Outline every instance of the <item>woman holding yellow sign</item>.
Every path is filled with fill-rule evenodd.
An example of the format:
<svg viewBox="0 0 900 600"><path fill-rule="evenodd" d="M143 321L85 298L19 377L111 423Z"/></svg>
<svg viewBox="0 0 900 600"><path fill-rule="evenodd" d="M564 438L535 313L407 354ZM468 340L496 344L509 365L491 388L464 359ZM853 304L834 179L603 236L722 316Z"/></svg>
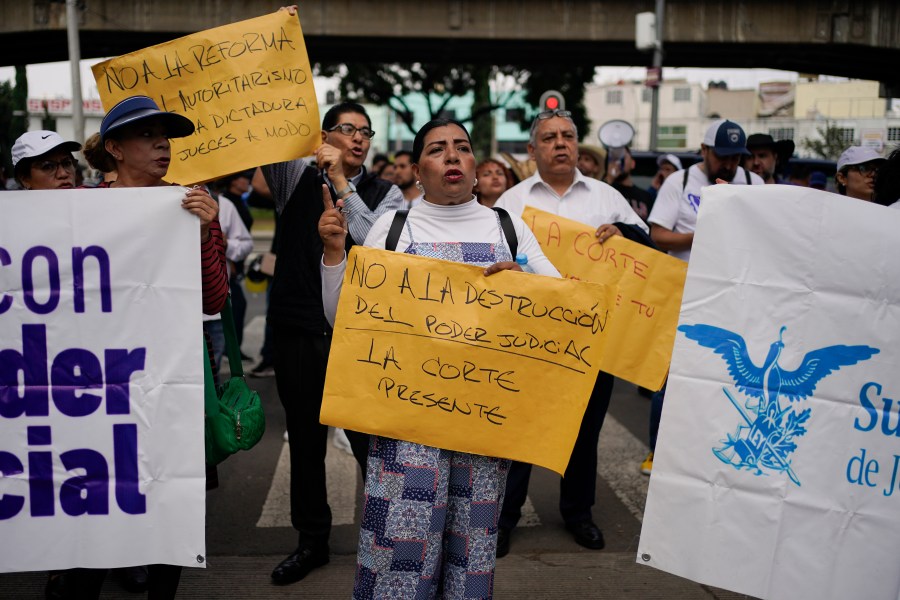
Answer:
<svg viewBox="0 0 900 600"><path fill-rule="evenodd" d="M366 482L366 502L361 527L354 598L471 597L492 598L498 521L509 460L446 450L373 435L370 441ZM487 275L504 270L522 270L514 261L511 246L528 255L528 264L537 274L560 276L543 254L536 239L521 219L500 213L479 204L471 192L476 181L476 163L467 130L457 121L442 119L429 122L417 133L413 148L413 171L424 190L424 199L407 214L395 211L385 214L372 226L364 245L379 248L390 246L397 251L483 266ZM322 269L323 295L326 317L333 323L346 265L345 242L347 230L340 200L335 208L327 188L323 187L324 212L318 224L324 247ZM381 475L389 470L398 485L385 485Z"/></svg>

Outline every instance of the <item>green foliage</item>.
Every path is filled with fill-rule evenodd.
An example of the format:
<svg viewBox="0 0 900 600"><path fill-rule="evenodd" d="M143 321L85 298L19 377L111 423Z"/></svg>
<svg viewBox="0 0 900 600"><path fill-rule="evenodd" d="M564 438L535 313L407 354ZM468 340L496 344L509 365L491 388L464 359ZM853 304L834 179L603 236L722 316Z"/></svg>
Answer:
<svg viewBox="0 0 900 600"><path fill-rule="evenodd" d="M420 94L429 110L428 120L439 117L453 97L462 96L471 90L474 94L472 114L464 123L469 124L477 157L490 155L492 129L490 116L496 109L504 107L519 89L525 89L532 111L525 111L522 126L526 131L537 112L540 95L547 89L559 89L565 96L567 109L573 112L573 118L582 137L589 131L584 102L584 87L593 78L594 66L567 66L565 70L545 66L537 67L516 66L454 65L419 63L352 63L344 65L317 65L317 75L340 77L339 90L341 97L347 100L372 103L392 108L412 134L425 122L417 122L414 114L406 100L410 95ZM492 82L495 92L491 94Z"/></svg>
<svg viewBox="0 0 900 600"><path fill-rule="evenodd" d="M533 111L527 118L526 128L530 127L530 123L540 110L539 104L541 95L547 90L552 89L561 92L565 100L565 109L572 113L572 118L578 130L580 140L584 140L590 132L590 124L587 117L587 111L584 103L586 85L592 81L595 69L594 65L567 65L565 69L542 66L530 66L522 67L531 74L526 83L526 98L529 105L533 107Z"/></svg>
<svg viewBox="0 0 900 600"><path fill-rule="evenodd" d="M27 130L27 82L25 66L20 65L16 67L16 83L14 87L11 82L0 82L0 160L8 176L12 175L11 149L15 140Z"/></svg>
<svg viewBox="0 0 900 600"><path fill-rule="evenodd" d="M837 160L842 152L850 145L854 142L846 140L844 136L844 129L838 127L832 122L826 122L825 127L817 127L817 131L821 139L805 138L801 143L802 147L811 153L814 157L831 160Z"/></svg>

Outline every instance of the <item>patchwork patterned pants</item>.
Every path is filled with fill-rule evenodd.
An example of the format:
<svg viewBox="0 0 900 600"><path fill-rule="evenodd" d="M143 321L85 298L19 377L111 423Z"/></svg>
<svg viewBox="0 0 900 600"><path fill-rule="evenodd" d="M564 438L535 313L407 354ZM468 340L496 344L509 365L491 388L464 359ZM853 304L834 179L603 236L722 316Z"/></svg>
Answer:
<svg viewBox="0 0 900 600"><path fill-rule="evenodd" d="M488 599L492 597L496 550L497 526L509 464L508 460L449 451L408 442L373 436L370 442L365 489L365 504L360 533L357 570L353 596L354 600L375 600Z"/></svg>

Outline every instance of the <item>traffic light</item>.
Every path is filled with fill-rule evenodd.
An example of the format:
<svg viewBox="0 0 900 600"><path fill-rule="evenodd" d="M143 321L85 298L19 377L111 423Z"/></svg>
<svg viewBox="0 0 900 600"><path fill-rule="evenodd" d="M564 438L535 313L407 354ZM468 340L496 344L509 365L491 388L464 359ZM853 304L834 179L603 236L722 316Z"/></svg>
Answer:
<svg viewBox="0 0 900 600"><path fill-rule="evenodd" d="M561 110L565 110L565 101L563 96L558 90L547 90L541 95L540 102L541 111Z"/></svg>

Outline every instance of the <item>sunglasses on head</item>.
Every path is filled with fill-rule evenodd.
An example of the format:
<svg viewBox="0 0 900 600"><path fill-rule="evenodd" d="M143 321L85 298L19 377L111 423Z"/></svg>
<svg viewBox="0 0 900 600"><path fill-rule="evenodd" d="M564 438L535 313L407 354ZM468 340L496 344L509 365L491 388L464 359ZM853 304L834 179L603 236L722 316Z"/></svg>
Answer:
<svg viewBox="0 0 900 600"><path fill-rule="evenodd" d="M551 110L543 111L537 115L537 120L545 120L556 116L564 118L571 118L572 114L570 111L558 109L553 109Z"/></svg>

